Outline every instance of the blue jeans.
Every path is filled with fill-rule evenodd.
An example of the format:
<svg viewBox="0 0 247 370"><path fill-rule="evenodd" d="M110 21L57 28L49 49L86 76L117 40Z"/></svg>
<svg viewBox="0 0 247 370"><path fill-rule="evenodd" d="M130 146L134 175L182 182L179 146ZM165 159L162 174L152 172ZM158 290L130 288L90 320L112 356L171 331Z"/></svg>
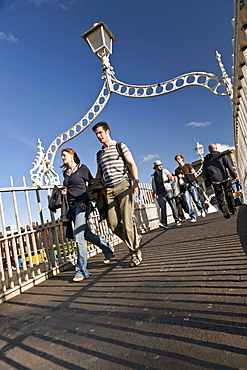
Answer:
<svg viewBox="0 0 247 370"><path fill-rule="evenodd" d="M166 206L166 202L167 200L172 210L174 220L177 221L179 221L178 211L177 208L173 192L172 188L171 190L167 190L167 191L161 194L158 194L158 202L160 206L161 210L161 223L167 225L167 215Z"/></svg>
<svg viewBox="0 0 247 370"><path fill-rule="evenodd" d="M101 237L95 234L93 234L87 224L88 216L90 212L90 205L86 212L81 208L81 204L78 203L70 207L70 214L71 218L74 223L74 238L76 242L77 248L77 261L75 269L76 273L76 276L81 276L85 278L89 277L89 273L87 269L87 249L86 240L97 246L102 249L106 259L111 259L113 256L114 248L106 241Z"/></svg>
<svg viewBox="0 0 247 370"><path fill-rule="evenodd" d="M199 197L196 187L192 186L185 191L183 195L184 199L188 206L189 211L189 215L191 219L196 219L196 214L193 207L190 196L191 196L194 201L196 205L198 210L201 212L203 211L203 208L201 203Z"/></svg>

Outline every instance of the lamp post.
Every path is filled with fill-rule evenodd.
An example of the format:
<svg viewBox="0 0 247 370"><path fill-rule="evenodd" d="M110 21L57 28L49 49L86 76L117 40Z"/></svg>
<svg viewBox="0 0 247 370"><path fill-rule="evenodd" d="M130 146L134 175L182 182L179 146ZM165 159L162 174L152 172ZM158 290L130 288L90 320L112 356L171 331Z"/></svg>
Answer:
<svg viewBox="0 0 247 370"><path fill-rule="evenodd" d="M204 146L198 142L197 141L196 145L195 149L194 149L199 157L200 157L201 161L201 165L197 172L196 173L197 178L202 172L202 170L204 159L203 155L204 153Z"/></svg>
<svg viewBox="0 0 247 370"><path fill-rule="evenodd" d="M174 78L167 81L150 85L131 85L123 82L116 79L114 70L110 63L109 57L112 53L112 44L115 39L115 37L103 21L94 24L92 28L86 32L81 36L87 43L95 54L99 57L102 63L102 79L105 80L102 88L95 102L83 118L66 131L62 133L54 139L45 153L40 139L38 139L38 151L35 159L33 163L33 167L30 171L31 180L35 186L59 184L59 176L54 170L53 164L57 151L61 146L81 133L90 125L101 112L107 103L112 93L132 98L149 98L167 94L189 86L200 86L207 89L217 96L232 96L232 86L221 61L221 56L217 52L217 57L223 78L220 78L211 73L203 72L191 72ZM220 91L220 87L224 87L224 92Z"/></svg>
<svg viewBox="0 0 247 370"><path fill-rule="evenodd" d="M113 69L110 64L109 57L112 53L112 43L116 40L114 36L105 23L103 21L94 24L93 27L82 35L81 36L87 43L95 54L99 57L102 63L102 69L107 81L108 85L111 91L112 89L111 76L114 74Z"/></svg>
<svg viewBox="0 0 247 370"><path fill-rule="evenodd" d="M195 150L198 155L199 157L200 155L201 160L204 160L203 153L204 155L204 146L201 144L200 144L197 142L195 149Z"/></svg>

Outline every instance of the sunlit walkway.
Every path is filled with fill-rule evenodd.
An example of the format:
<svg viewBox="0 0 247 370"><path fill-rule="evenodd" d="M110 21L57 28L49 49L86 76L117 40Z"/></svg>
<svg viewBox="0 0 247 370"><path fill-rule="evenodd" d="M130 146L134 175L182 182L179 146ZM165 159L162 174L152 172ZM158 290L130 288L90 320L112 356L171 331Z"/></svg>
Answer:
<svg viewBox="0 0 247 370"><path fill-rule="evenodd" d="M144 257L142 265L132 269L128 267L127 247L122 244L116 248L116 259L109 265L105 266L102 262L102 255L98 255L89 260L90 279L79 283L72 283L73 268L52 279L1 305L0 310L1 319L0 332L1 355L0 370L11 369L74 369L106 370L125 369L176 369L180 370L207 369L247 369L247 243L247 206L241 206L238 215L226 220L218 213L209 214L204 220L201 216L194 225L187 221L180 227L173 226L167 231L157 229L143 236L142 248Z"/></svg>

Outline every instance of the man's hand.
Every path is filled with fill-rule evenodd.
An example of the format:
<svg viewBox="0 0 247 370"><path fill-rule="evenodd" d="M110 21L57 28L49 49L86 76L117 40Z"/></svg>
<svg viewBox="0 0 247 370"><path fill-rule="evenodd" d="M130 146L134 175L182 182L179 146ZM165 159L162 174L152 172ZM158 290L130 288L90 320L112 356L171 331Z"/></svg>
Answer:
<svg viewBox="0 0 247 370"><path fill-rule="evenodd" d="M171 174L167 174L168 179L172 181L174 180L174 178Z"/></svg>
<svg viewBox="0 0 247 370"><path fill-rule="evenodd" d="M67 193L67 188L62 188L61 190L61 194L66 195Z"/></svg>
<svg viewBox="0 0 247 370"><path fill-rule="evenodd" d="M139 183L135 182L133 184L133 190L134 194L138 197L140 196L140 190Z"/></svg>

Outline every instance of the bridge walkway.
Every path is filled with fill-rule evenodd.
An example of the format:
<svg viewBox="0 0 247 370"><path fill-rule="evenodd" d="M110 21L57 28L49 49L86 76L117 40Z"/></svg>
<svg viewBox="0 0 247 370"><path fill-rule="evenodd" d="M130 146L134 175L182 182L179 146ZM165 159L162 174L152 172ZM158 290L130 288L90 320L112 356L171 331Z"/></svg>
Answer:
<svg viewBox="0 0 247 370"><path fill-rule="evenodd" d="M122 244L116 247L115 259L108 265L103 265L101 253L90 259L88 264L91 277L79 283L71 282L74 272L72 268L51 279L0 305L0 346L1 350L0 363L0 370L86 369L93 370L155 369L189 370L208 369L247 369L247 205L239 207L239 213L226 221L219 212L210 214L205 218L199 217L197 223L191 223L188 219L181 227L171 226L169 230L156 229L142 236L142 248L144 259L142 264L135 268L129 268L129 259L126 246Z"/></svg>

